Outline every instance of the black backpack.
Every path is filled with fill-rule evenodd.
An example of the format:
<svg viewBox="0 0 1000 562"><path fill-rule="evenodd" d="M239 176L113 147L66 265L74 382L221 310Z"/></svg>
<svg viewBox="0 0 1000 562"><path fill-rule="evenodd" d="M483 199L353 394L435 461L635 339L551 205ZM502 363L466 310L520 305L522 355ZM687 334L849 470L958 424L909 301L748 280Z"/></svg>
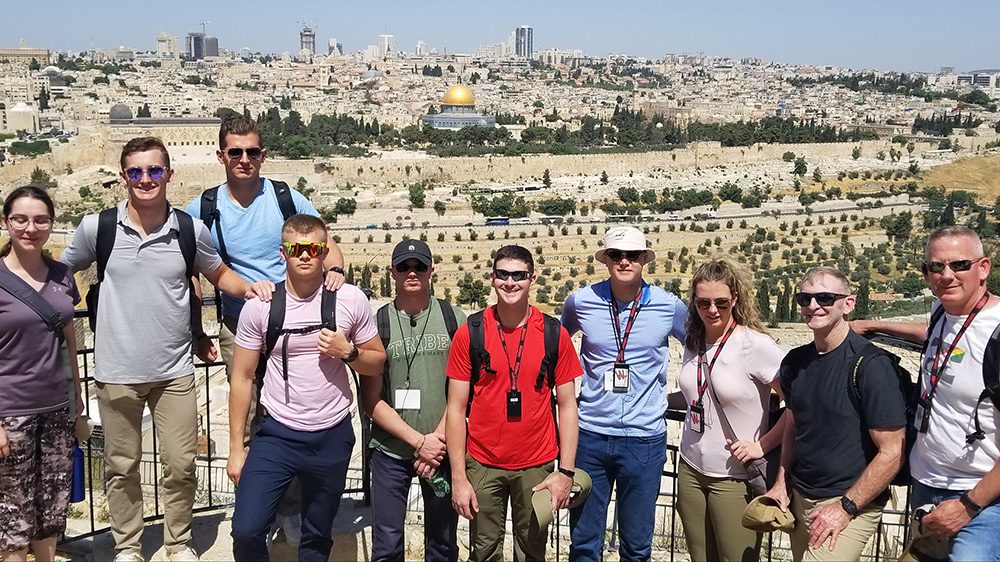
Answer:
<svg viewBox="0 0 1000 562"><path fill-rule="evenodd" d="M389 320L389 307L393 306L392 302L378 309L376 313L376 322L378 333L384 347L387 351L390 340L391 328ZM449 303L442 299L436 299L439 305L448 334L449 339L453 339L458 327L457 320L453 309ZM391 384L388 357L383 366L382 375L382 398L389 406L393 407L393 398L390 389ZM445 389L447 393L447 383Z"/></svg>
<svg viewBox="0 0 1000 562"><path fill-rule="evenodd" d="M276 284L270 303L268 321L265 338L265 347L263 355L258 363L257 376L259 382L263 380L263 375L266 370L266 362L277 345L278 339L283 336L282 355L282 373L284 380L288 380L287 366L288 368L287 347L288 340L291 334L306 334L326 328L332 330L337 330L336 317L336 304L337 292L322 288L320 323L299 328L288 329L284 328L284 324L286 308L286 293L285 281Z"/></svg>
<svg viewBox="0 0 1000 562"><path fill-rule="evenodd" d="M468 417L473 402L475 385L480 377L480 371L484 368L489 372L495 372L491 365L489 352L485 348L484 311L480 311L468 316L467 323L469 331L470 382L468 403L466 416ZM555 372L558 360L561 324L557 318L543 313L544 321L544 345L545 353L535 383L536 391L540 390L547 381L549 386L553 412L553 419L557 421L555 416L556 400L555 396L556 386L556 379Z"/></svg>
<svg viewBox="0 0 1000 562"><path fill-rule="evenodd" d="M231 266L231 260L226 248L218 207L218 197L219 185L203 191L200 198L200 218L210 231L215 225L218 242L218 252L223 261L227 266ZM297 213L290 189L287 183L275 180L271 180L283 220L286 220ZM220 291L216 287L215 292L216 309L218 322L222 323L222 308Z"/></svg>
<svg viewBox="0 0 1000 562"><path fill-rule="evenodd" d="M113 249L117 233L118 213L117 206L101 211L98 216L98 227L96 241L96 256L97 282L90 284L86 300L89 326L92 332L96 332L97 313L100 287L104 279L106 267ZM177 209L173 209L178 222L179 231L178 241L186 266L185 276L190 286L194 271L194 265L196 254L196 244L193 221L192 217L185 212Z"/></svg>
<svg viewBox="0 0 1000 562"><path fill-rule="evenodd" d="M909 457L916 440L915 414L920 392L919 385L913 381L909 372L901 366L899 357L867 341L866 346L861 349L853 367L849 386L850 390L849 394L851 401L859 416L863 418L863 412L861 402L861 365L864 359L879 356L884 356L890 359L897 375L900 386L905 398L905 411L906 419L902 466L893 479L890 485L905 486L911 484Z"/></svg>
<svg viewBox="0 0 1000 562"><path fill-rule="evenodd" d="M967 444L972 444L976 441L985 439L985 434L982 430L979 419L979 406L985 400L990 399L996 408L1000 410L1000 323L992 333L986 346L983 358L982 376L984 388L977 401L974 411L974 423L975 431L966 437ZM924 353L929 345L933 328L944 315L944 308L939 306L931 315L923 348Z"/></svg>

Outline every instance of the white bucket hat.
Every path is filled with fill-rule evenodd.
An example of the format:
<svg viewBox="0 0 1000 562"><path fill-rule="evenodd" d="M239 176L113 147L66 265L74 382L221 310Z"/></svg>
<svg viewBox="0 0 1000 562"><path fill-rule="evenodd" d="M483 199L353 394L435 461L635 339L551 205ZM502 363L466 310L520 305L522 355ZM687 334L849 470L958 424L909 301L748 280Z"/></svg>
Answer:
<svg viewBox="0 0 1000 562"><path fill-rule="evenodd" d="M637 250L646 252L643 264L648 263L655 259L655 252L651 249L647 248L645 236L642 231L634 227L623 226L610 229L605 235L604 239L603 248L595 253L595 259L602 263L606 263L606 250L611 249L626 251L633 251Z"/></svg>

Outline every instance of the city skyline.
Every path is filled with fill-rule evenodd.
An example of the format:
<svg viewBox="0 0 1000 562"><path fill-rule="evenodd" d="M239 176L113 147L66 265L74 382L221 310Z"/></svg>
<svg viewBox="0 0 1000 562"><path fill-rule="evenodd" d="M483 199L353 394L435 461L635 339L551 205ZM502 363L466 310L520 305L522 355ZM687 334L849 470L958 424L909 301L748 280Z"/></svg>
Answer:
<svg viewBox="0 0 1000 562"><path fill-rule="evenodd" d="M22 38L27 46L60 51L80 51L92 48L107 49L124 46L142 50L155 50L155 38L163 32L183 38L187 33L201 31L205 21L207 34L219 38L219 49L235 51L245 47L262 52L297 52L303 21L311 26L320 44L335 36L348 54L378 43L378 35L393 34L396 49L412 52L419 40L440 51L472 53L477 48L504 41L515 28L525 25L534 28L534 52L553 48L582 50L588 55L627 54L656 59L668 53L694 53L733 58L755 57L775 62L903 71L935 72L945 65L961 71L1000 67L992 27L1000 18L1000 4L977 0L938 10L899 0L880 2L849 1L807 5L789 0L748 3L722 2L621 2L611 5L593 0L542 3L513 0L500 4L464 6L432 0L418 5L393 1L378 4L336 4L291 0L275 11L273 3L245 0L235 10L230 6L178 0L156 17L139 17L112 0L92 0L70 4L45 1L9 8L14 17L0 19L0 46L15 47ZM40 25L55 13L74 25Z"/></svg>

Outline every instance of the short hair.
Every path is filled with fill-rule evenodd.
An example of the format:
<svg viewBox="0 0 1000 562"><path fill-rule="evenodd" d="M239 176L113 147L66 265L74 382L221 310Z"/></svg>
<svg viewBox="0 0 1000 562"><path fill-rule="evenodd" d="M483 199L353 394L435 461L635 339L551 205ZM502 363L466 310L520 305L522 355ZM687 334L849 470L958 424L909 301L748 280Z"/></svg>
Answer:
<svg viewBox="0 0 1000 562"><path fill-rule="evenodd" d="M814 266L807 270L798 285L800 289L805 284L824 276L832 277L840 281L848 294L852 294L851 282L847 276L839 270L835 268L826 266Z"/></svg>
<svg viewBox="0 0 1000 562"><path fill-rule="evenodd" d="M493 263L493 269L495 270L498 262L505 259L511 259L521 261L527 264L529 273L534 273L534 261L531 252L527 249L518 245L507 245L502 247L496 252Z"/></svg>
<svg viewBox="0 0 1000 562"><path fill-rule="evenodd" d="M929 257L927 253L931 244L939 240L946 238L964 237L972 240L974 252L979 255L971 256L976 258L984 256L985 254L982 242L977 232L968 227L955 225L938 228L929 235L925 251L925 259Z"/></svg>
<svg viewBox="0 0 1000 562"><path fill-rule="evenodd" d="M163 153L166 161L166 167L170 169L170 157L166 147L161 139L152 136L148 137L139 137L129 140L123 147L120 158L120 163L121 169L125 170L125 161L128 156L135 153L154 150L158 150Z"/></svg>
<svg viewBox="0 0 1000 562"><path fill-rule="evenodd" d="M219 145L220 149L225 149L225 144L226 136L230 134L241 136L251 134L257 135L259 142L263 143L259 127L256 121L248 117L241 115L234 115L222 121L219 132Z"/></svg>
<svg viewBox="0 0 1000 562"><path fill-rule="evenodd" d="M286 233L294 233L304 235L319 232L328 235L326 224L319 218L311 215L301 214L296 214L286 220L283 225L282 230L282 236Z"/></svg>

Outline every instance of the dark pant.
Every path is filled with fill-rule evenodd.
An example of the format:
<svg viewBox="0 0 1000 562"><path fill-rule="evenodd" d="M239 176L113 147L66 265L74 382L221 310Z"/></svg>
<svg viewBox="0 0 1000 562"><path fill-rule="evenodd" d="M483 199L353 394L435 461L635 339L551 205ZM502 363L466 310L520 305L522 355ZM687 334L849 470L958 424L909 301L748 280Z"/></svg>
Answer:
<svg viewBox="0 0 1000 562"><path fill-rule="evenodd" d="M350 416L330 429L313 432L298 431L289 429L270 417L264 417L255 435L236 490L236 501L231 532L235 559L241 561L265 561L269 559L266 538L274 521L280 499L293 478L297 476L301 483L302 538L299 547L299 560L313 562L327 561L332 547L331 529L346 482L346 475L355 439Z"/></svg>
<svg viewBox="0 0 1000 562"><path fill-rule="evenodd" d="M371 475L372 528L373 562L404 561L404 535L406 510L411 483L416 474L412 460L402 460L393 458L376 449L372 450L370 459ZM457 535L457 514L452 507L450 493L444 497L437 497L428 482L420 477L419 481L424 505L424 544L425 560L439 562L453 562L458 560Z"/></svg>
<svg viewBox="0 0 1000 562"><path fill-rule="evenodd" d="M613 487L617 489L617 512L620 543L619 552L621 561L650 560L655 510L666 453L666 435L647 437L621 437L604 435L580 430L576 461L576 467L587 472L592 477L592 490L583 505L570 512L571 541L570 560L602 561L608 508Z"/></svg>

